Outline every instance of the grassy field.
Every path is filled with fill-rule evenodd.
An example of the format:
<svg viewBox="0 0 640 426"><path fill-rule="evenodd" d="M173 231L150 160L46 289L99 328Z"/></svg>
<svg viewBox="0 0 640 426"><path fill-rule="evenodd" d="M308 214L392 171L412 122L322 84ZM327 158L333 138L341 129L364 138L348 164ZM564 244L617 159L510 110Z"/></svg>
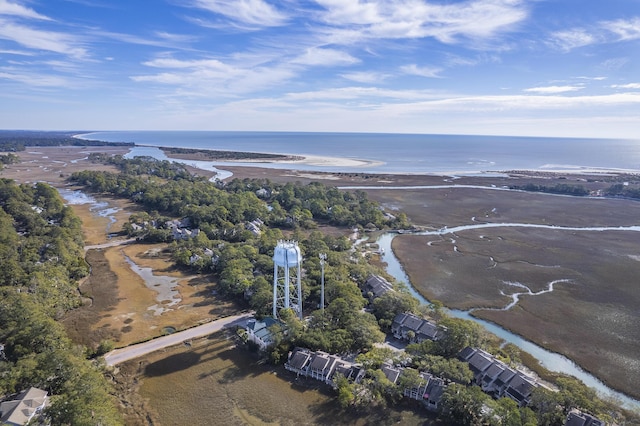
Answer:
<svg viewBox="0 0 640 426"><path fill-rule="evenodd" d="M331 388L314 380L296 377L281 367L272 367L258 363L255 354L235 346L233 335L219 333L197 341L190 347L182 346L171 348L164 352L154 354L142 361L133 361L122 367L121 377L126 376L137 381L138 394L145 400L149 407L148 419L135 412L127 413L128 423L132 425L148 424L149 417L154 424L171 425L301 425L322 424L379 425L392 424L415 425L434 424L426 412L416 411L403 407L391 409L376 409L372 407L362 411L341 410L335 402Z"/></svg>

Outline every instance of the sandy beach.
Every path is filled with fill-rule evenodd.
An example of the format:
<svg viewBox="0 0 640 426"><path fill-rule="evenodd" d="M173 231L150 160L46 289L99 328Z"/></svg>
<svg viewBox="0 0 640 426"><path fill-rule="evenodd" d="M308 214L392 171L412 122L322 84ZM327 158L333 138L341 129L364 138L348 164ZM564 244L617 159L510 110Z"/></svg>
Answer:
<svg viewBox="0 0 640 426"><path fill-rule="evenodd" d="M222 161L231 165L235 163L252 163L259 167L262 164L280 164L291 165L292 167L306 165L323 167L342 168L348 169L352 168L375 167L383 164L382 162L367 159L345 158L328 156L289 154L266 154L275 156L272 158L264 158L261 154L257 154L253 159L250 154L238 159L233 159L226 156L216 157L216 154L222 151L193 150L193 152L183 153L184 152L177 153L165 148L161 148L169 158L182 160L209 161L215 162ZM224 151L228 155L231 151Z"/></svg>

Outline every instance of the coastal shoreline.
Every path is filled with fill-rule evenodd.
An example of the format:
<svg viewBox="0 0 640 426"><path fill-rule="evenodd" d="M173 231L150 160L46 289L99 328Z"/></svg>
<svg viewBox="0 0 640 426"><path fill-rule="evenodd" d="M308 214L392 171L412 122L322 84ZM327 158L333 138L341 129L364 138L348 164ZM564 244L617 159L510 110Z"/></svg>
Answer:
<svg viewBox="0 0 640 426"><path fill-rule="evenodd" d="M268 154L278 158L269 159L267 158L250 158L252 157L237 159L216 159L199 152L189 153L170 153L166 147L154 146L148 146L163 150L167 156L172 159L203 161L209 161L219 163L249 163L254 164L258 167L264 164L283 164L295 166L296 165L305 165L325 167L339 167L350 168L375 167L383 164L382 162L364 159L353 159L327 156L309 155L262 153L255 154ZM197 151L206 151L215 152L221 150L209 150L203 149ZM233 153L237 151L225 151Z"/></svg>
<svg viewBox="0 0 640 426"><path fill-rule="evenodd" d="M592 167L550 165L539 169L481 170L448 170L429 172L363 172L372 175L401 176L430 176L439 178L478 177L508 177L557 178L563 176L591 178L595 177L640 176L640 170ZM165 152L168 158L179 160L210 161L218 165L236 167L240 162L246 167L260 167L264 165L285 165L294 169L298 166L312 166L332 168L357 169L382 166L384 162L369 159L311 155L268 153L255 153L271 155L282 158L267 159L263 158L219 159L208 157L199 152L189 153L171 153L167 147L148 145L149 147L157 148ZM337 172L317 170L310 171L298 170L300 172L305 172L317 175L328 174L335 174ZM197 149L193 151L207 151L214 152L222 150ZM224 151L233 153L252 154L239 151ZM337 174L359 173L357 171L351 172L345 171Z"/></svg>

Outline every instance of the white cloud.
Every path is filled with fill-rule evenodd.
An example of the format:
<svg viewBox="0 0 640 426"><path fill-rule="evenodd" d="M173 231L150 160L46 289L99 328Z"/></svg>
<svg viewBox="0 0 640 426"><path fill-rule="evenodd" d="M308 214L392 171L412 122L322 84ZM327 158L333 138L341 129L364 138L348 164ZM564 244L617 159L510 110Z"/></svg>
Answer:
<svg viewBox="0 0 640 426"><path fill-rule="evenodd" d="M621 94L597 96L540 96L536 95L484 96L437 95L428 92L402 91L387 91L374 88L351 87L342 89L288 94L283 97L245 98L213 107L205 106L196 111L191 110L183 117L190 123L184 127L191 130L202 123L220 123L219 130L339 131L490 134L517 135L607 137L629 137L638 133L637 115L640 108L640 94ZM376 95L393 97L397 99L376 99ZM165 112L165 116L174 118L175 112ZM461 119L466 125L461 127Z"/></svg>
<svg viewBox="0 0 640 426"><path fill-rule="evenodd" d="M382 73L376 72L355 72L349 73L340 74L340 76L348 80L349 80L361 83L370 84L380 83L382 81L390 77L390 75Z"/></svg>
<svg viewBox="0 0 640 426"><path fill-rule="evenodd" d="M281 12L270 4L262 0L195 0L192 4L196 7L207 10L214 13L223 15L228 18L241 24L258 27L282 26L288 19L287 15Z"/></svg>
<svg viewBox="0 0 640 426"><path fill-rule="evenodd" d="M4 50L0 50L0 54L8 54L15 55L28 56L32 56L33 54L32 52L15 50L6 50L2 49Z"/></svg>
<svg viewBox="0 0 640 426"><path fill-rule="evenodd" d="M112 32L100 30L92 30L88 32L91 36L101 38L106 38L125 43L147 46L161 47L166 48L182 48L184 43L185 42L191 40L190 36L173 35L165 32L156 32L155 34L157 38L149 37L144 37L140 35Z"/></svg>
<svg viewBox="0 0 640 426"><path fill-rule="evenodd" d="M621 19L613 21L606 21L601 24L603 28L617 36L617 41L627 41L640 39L640 18L638 17L628 19Z"/></svg>
<svg viewBox="0 0 640 426"><path fill-rule="evenodd" d="M607 70L616 71L620 69L629 63L629 58L621 57L619 58L614 58L608 59L604 61L599 66Z"/></svg>
<svg viewBox="0 0 640 426"><path fill-rule="evenodd" d="M0 15L13 16L24 18L27 18L43 20L49 20L51 19L36 12L32 9L19 4L14 2L9 2L6 0L0 0Z"/></svg>
<svg viewBox="0 0 640 426"><path fill-rule="evenodd" d="M166 32L162 31L156 31L155 34L158 38L169 41L177 43L184 43L193 41L197 39L196 37L190 35L176 34Z"/></svg>
<svg viewBox="0 0 640 426"><path fill-rule="evenodd" d="M72 86L67 79L47 73L20 72L4 70L0 70L0 79L10 80L24 84L28 86L44 88L49 87L70 87Z"/></svg>
<svg viewBox="0 0 640 426"><path fill-rule="evenodd" d="M577 91L585 88L582 86L570 86L566 85L564 86L551 86L537 87L529 88L524 90L525 92L543 94L552 94L570 92Z"/></svg>
<svg viewBox="0 0 640 426"><path fill-rule="evenodd" d="M557 96L521 95L462 97L449 98L424 104L424 109L448 106L471 111L492 111L508 109L516 109L522 112L533 110L556 109L561 109L573 112L586 109L594 109L616 105L623 106L640 106L640 93L623 93L619 94L574 96Z"/></svg>
<svg viewBox="0 0 640 426"><path fill-rule="evenodd" d="M432 99L437 97L432 92L426 91L404 90L396 90L382 89L375 87L345 87L339 88L305 92L297 92L287 93L285 97L288 100L337 100L373 98L385 99L419 100Z"/></svg>
<svg viewBox="0 0 640 426"><path fill-rule="evenodd" d="M600 21L596 23L588 28L574 28L552 33L549 44L563 51L569 51L577 48L595 44L601 44L636 40L640 39L640 16L628 19L622 19L610 21Z"/></svg>
<svg viewBox="0 0 640 426"><path fill-rule="evenodd" d="M358 59L345 52L328 48L321 48L316 47L308 49L301 55L291 62L304 65L333 66L350 65L360 62Z"/></svg>
<svg viewBox="0 0 640 426"><path fill-rule="evenodd" d="M628 83L630 84L615 85L611 85L611 88L614 88L619 89L617 88L624 89L640 89L640 83Z"/></svg>
<svg viewBox="0 0 640 426"><path fill-rule="evenodd" d="M81 46L80 42L70 35L58 32L40 30L31 28L0 19L0 39L11 40L27 48L50 51L78 58L84 57L87 53L86 49Z"/></svg>
<svg viewBox="0 0 640 426"><path fill-rule="evenodd" d="M269 89L291 79L294 75L293 71L284 65L266 66L244 66L240 64L228 64L216 59L190 60L183 60L167 57L144 62L143 65L154 68L162 68L167 71L154 74L132 76L131 79L136 82L151 82L176 86L176 95L185 95L193 97L204 97L209 96L213 93L227 96L231 96Z"/></svg>
<svg viewBox="0 0 640 426"><path fill-rule="evenodd" d="M144 62L143 64L150 67L159 68L184 69L216 69L222 72L231 72L232 68L219 61L214 59L196 60L181 60L168 57L166 58L159 58L149 61Z"/></svg>
<svg viewBox="0 0 640 426"><path fill-rule="evenodd" d="M353 0L317 0L325 10L320 16L325 23L338 29L338 33L333 35L332 40L337 43L347 43L354 40L383 38L392 39L433 37L444 43L456 43L464 39L476 41L491 38L504 31L512 28L527 17L528 11L523 1L515 0L470 0L453 4L435 4L420 0L402 0L391 2L384 0L357 1Z"/></svg>
<svg viewBox="0 0 640 426"><path fill-rule="evenodd" d="M607 77L601 76L594 77L582 76L578 76L577 79L585 80L598 81L602 81L607 79Z"/></svg>
<svg viewBox="0 0 640 426"><path fill-rule="evenodd" d="M584 29L579 29L575 29L556 32L551 35L552 38L550 42L553 46L561 50L566 51L596 43L598 38Z"/></svg>
<svg viewBox="0 0 640 426"><path fill-rule="evenodd" d="M442 72L442 68L430 67L420 67L415 64L411 64L400 67L401 71L407 74L430 78L436 78L440 77L440 72Z"/></svg>

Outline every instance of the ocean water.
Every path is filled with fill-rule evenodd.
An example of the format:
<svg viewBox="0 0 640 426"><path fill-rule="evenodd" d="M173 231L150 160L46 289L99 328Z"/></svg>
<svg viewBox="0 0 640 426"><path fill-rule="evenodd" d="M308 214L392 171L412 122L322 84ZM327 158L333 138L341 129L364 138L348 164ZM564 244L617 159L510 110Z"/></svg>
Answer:
<svg viewBox="0 0 640 426"><path fill-rule="evenodd" d="M335 133L266 132L186 131L114 131L84 134L78 137L113 142L132 142L139 145L286 154L311 155L370 160L381 164L352 167L347 170L343 167L305 166L306 169L334 171L353 171L379 173L459 173L466 174L517 169L540 170L594 169L640 171L640 140L588 139L517 137L446 135Z"/></svg>

